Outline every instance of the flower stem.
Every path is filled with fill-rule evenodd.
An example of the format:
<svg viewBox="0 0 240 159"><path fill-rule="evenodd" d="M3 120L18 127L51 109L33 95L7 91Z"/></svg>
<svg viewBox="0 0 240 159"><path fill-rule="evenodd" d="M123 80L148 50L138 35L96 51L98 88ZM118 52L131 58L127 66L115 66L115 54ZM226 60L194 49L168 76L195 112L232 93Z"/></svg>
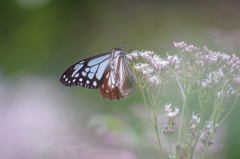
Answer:
<svg viewBox="0 0 240 159"><path fill-rule="evenodd" d="M159 147L160 151L160 155L162 159L163 159L163 152L161 144L161 141L159 136L158 125L157 120L157 116L154 117L155 121L154 119L155 122L153 126L154 126L157 137Z"/></svg>

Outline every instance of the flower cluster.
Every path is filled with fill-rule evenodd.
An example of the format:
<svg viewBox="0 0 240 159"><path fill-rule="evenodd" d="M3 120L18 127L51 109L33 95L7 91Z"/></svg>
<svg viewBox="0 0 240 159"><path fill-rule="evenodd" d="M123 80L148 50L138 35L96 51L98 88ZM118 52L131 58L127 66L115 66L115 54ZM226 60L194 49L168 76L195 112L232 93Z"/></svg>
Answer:
<svg viewBox="0 0 240 159"><path fill-rule="evenodd" d="M133 51L132 53L127 55L128 58L137 61L140 56L144 63L138 62L140 63L135 64L133 67L140 77L142 77L139 81L143 83L146 83L151 88L156 88L156 89L160 87L164 84L166 83L166 77L170 76L179 66L180 62L180 60L177 55L173 56L169 55L164 59L159 56L154 54L154 52L150 51Z"/></svg>
<svg viewBox="0 0 240 159"><path fill-rule="evenodd" d="M140 88L148 115L152 124L155 129L161 154L163 154L158 132L157 118L160 110L163 88L168 86L167 83L176 82L179 87L182 99L181 115L178 130L174 129L176 117L179 112L179 107L172 111L171 104L166 104L164 109L167 113L165 115L168 119L168 123L164 127L163 133L167 138L169 142L170 154L171 158L184 158L189 157L193 158L193 154L198 142L201 141L203 144L201 155L203 159L209 147L214 143L212 139L217 129L223 122L235 106L240 96L240 59L233 54L229 55L225 53L215 52L205 47L201 49L192 45L188 45L184 42L177 43L173 43L174 47L178 49L178 55L169 55L165 58L162 58L151 51L135 51L128 55L128 58L138 63L136 64L132 63L136 78ZM176 149L176 156L173 155L170 142L171 136L177 132L178 138ZM189 112L193 111L191 107L190 99L197 97L195 104L198 108L199 112L191 115ZM153 116L150 115L149 108L152 108L153 112ZM207 124L202 124L205 119ZM229 103L229 99L234 102ZM168 91L173 89L165 89ZM176 80L169 80L172 78Z"/></svg>
<svg viewBox="0 0 240 159"><path fill-rule="evenodd" d="M207 122L205 126L206 126L206 131L202 134L201 141L203 144L203 148L200 149L204 150L206 149L214 143L215 142L211 140L211 136L216 132L219 125L217 123L214 127L213 125L213 121L208 121L210 122Z"/></svg>
<svg viewBox="0 0 240 159"><path fill-rule="evenodd" d="M179 108L175 107L175 111L172 111L171 106L173 104L170 103L165 105L165 110L167 113L166 112L165 117L166 117L170 118L168 119L172 121L171 123L174 123L174 120L179 112Z"/></svg>
<svg viewBox="0 0 240 159"><path fill-rule="evenodd" d="M199 115L194 115L194 113L192 113L192 118L190 122L190 137L191 135L192 139L196 139L198 132L197 133L201 119L197 116Z"/></svg>
<svg viewBox="0 0 240 159"><path fill-rule="evenodd" d="M213 89L218 96L220 100L228 101L229 97L237 92L239 97L240 87L240 59L233 54L229 55L225 53L215 52L211 50L204 46L202 51L198 48L191 45L187 46L186 42L181 42L179 43L174 43L174 46L179 50L179 54L182 61L181 65L181 69L179 74L179 79L183 79L190 83L194 84L197 82L199 89L200 87L203 103L206 100L210 89Z"/></svg>
<svg viewBox="0 0 240 159"><path fill-rule="evenodd" d="M174 112L171 108L171 104L170 103L165 105L165 110L167 113L166 112L165 117L169 118L168 119L168 124L164 126L165 128L165 130L163 130L164 135L167 135L165 136L170 137L174 132L175 134L175 130L173 130L173 126L176 124L174 120L175 120L176 117L179 112L179 108L175 107L175 111Z"/></svg>

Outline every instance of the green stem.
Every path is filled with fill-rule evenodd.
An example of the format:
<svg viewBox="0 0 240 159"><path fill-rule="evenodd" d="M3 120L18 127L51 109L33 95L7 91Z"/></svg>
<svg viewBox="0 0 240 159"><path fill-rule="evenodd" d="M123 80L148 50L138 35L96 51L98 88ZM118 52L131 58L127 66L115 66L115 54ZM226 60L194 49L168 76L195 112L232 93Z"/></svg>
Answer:
<svg viewBox="0 0 240 159"><path fill-rule="evenodd" d="M154 123L150 115L148 107L146 100L145 94L143 89L139 89L141 90L144 101L144 104L148 115L149 119L153 126L154 126Z"/></svg>
<svg viewBox="0 0 240 159"><path fill-rule="evenodd" d="M183 111L184 113L185 111L186 97L184 93L184 90L181 83L178 79L177 77L176 80L178 84L181 91L181 93L183 98L183 102L182 109L183 107L180 119L179 129L177 143L178 145L180 142L180 141L182 134L182 123L184 115Z"/></svg>
<svg viewBox="0 0 240 159"><path fill-rule="evenodd" d="M161 158L163 158L163 152L161 144L161 140L160 139L158 130L157 117L156 110L154 105L152 105L154 112L154 121L153 121L149 112L148 105L146 99L145 92L144 94L144 89L139 83L139 87L141 91L143 97L144 103L149 119L155 130L157 137L159 147L160 153ZM152 103L151 99L149 97L150 102Z"/></svg>
<svg viewBox="0 0 240 159"><path fill-rule="evenodd" d="M173 158L173 154L171 145L171 141L168 137L168 142L170 150L171 157Z"/></svg>
<svg viewBox="0 0 240 159"><path fill-rule="evenodd" d="M208 147L205 147L203 152L201 156L201 159L205 159L204 158L208 149Z"/></svg>
<svg viewBox="0 0 240 159"><path fill-rule="evenodd" d="M234 102L232 106L225 116L224 117L219 123L219 127L222 123L227 117L233 109L235 106L237 102L238 98L239 97L236 97Z"/></svg>
<svg viewBox="0 0 240 159"><path fill-rule="evenodd" d="M203 115L204 115L206 108L206 104L208 100L208 97L204 102L204 103L203 105L201 98L200 99L201 95L202 97L200 89L198 86L198 97L200 105L200 109L201 111L200 115L199 119L200 117L200 122L199 122L197 131L196 136L196 138L192 148L191 157L191 159L193 158L194 152L195 149L199 138L200 138L200 127L202 124Z"/></svg>
<svg viewBox="0 0 240 159"><path fill-rule="evenodd" d="M155 118L155 126L154 126L157 137L159 147L160 151L160 155L162 159L163 159L163 152L161 142L159 135L158 126L157 121L157 117L155 116L154 120Z"/></svg>

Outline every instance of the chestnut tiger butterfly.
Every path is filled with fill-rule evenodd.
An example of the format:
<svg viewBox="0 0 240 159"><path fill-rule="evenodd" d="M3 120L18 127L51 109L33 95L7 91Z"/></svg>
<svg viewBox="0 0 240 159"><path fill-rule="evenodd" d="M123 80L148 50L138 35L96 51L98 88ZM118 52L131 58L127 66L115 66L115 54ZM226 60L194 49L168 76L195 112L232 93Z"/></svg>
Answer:
<svg viewBox="0 0 240 159"><path fill-rule="evenodd" d="M66 70L63 74L60 79L60 83L65 86L69 87L74 86L81 86L90 89L98 89L100 86L100 92L103 98L111 100L119 100L128 97L134 90L136 86L135 82L135 78L128 64L127 58L124 50L124 46L117 48L113 48L111 52L104 53L87 58L76 63Z"/></svg>

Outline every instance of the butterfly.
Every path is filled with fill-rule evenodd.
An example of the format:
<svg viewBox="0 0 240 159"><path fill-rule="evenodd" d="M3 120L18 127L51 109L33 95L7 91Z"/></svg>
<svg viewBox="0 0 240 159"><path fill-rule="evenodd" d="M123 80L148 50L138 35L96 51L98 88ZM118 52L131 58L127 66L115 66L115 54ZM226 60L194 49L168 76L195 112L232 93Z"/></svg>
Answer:
<svg viewBox="0 0 240 159"><path fill-rule="evenodd" d="M119 100L126 97L130 96L136 87L135 78L128 64L126 54L124 51L124 46L117 48L113 48L111 52L104 53L87 58L76 63L66 70L63 74L60 79L60 83L65 86L69 87L74 86L81 86L90 89L98 89L100 86L100 92L103 98L111 100Z"/></svg>

